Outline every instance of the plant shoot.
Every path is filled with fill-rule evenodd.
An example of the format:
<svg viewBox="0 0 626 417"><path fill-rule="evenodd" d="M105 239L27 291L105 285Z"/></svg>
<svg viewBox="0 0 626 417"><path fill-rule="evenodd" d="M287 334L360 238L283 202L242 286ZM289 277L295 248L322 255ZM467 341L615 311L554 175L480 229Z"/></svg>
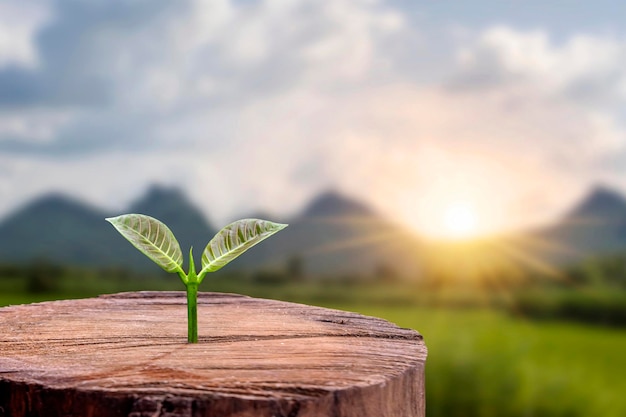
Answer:
<svg viewBox="0 0 626 417"><path fill-rule="evenodd" d="M196 344L198 340L197 319L197 298L198 286L203 280L207 273L217 271L253 246L285 228L288 224L281 224L259 219L244 219L233 222L222 229L212 238L203 251L200 272L196 271L191 247L189 251L189 268L186 274L183 268L183 254L179 244L171 230L162 222L150 216L139 214L127 214L106 219L133 245L140 251L166 271L172 273L177 273L186 286L188 315L188 341Z"/></svg>

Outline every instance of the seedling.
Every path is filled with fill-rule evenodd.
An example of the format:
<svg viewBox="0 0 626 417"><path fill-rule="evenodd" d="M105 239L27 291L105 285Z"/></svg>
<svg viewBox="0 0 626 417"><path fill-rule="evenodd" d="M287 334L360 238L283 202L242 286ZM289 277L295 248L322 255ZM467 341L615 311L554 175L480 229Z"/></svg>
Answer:
<svg viewBox="0 0 626 417"><path fill-rule="evenodd" d="M171 230L162 222L152 217L140 214L126 214L120 216L106 219L134 246L166 271L172 273L178 273L186 287L188 314L188 343L197 343L198 339L197 320L197 298L198 286L203 280L207 273L217 271L234 259L253 246L281 230L285 228L287 224L280 224L258 219L244 219L233 222L222 229L208 243L202 255L200 272L196 273L193 257L193 246L189 252L189 270L186 274L183 269L183 254L179 244Z"/></svg>

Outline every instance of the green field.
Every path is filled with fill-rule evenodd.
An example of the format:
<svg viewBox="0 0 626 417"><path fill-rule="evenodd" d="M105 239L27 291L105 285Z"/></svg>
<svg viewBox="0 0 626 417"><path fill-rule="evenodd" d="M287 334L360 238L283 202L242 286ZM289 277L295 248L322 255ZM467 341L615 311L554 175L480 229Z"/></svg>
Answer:
<svg viewBox="0 0 626 417"><path fill-rule="evenodd" d="M427 408L429 416L465 417L548 416L626 416L626 379L623 374L626 369L626 331L560 323L532 323L493 311L457 310L451 311L413 307L378 307L355 305L351 306L335 306L385 318L401 326L417 329L424 335L429 351L427 366Z"/></svg>
<svg viewBox="0 0 626 417"><path fill-rule="evenodd" d="M253 296L286 300L358 312L387 319L403 327L414 328L423 334L429 350L427 365L427 412L430 417L506 417L551 416L574 417L593 416L614 417L626 415L626 377L626 330L616 328L607 328L553 321L533 321L514 317L503 311L478 306L459 308L440 308L430 305L411 303L410 290L389 286L344 286L297 284L279 286L257 285L218 279L201 289L241 293ZM70 280L53 292L36 294L26 292L21 281L5 278L0 284L0 306L52 299L87 297L98 293L146 289L155 290L184 289L176 277L157 277L128 280L117 278L106 281L97 276L83 275L80 282Z"/></svg>

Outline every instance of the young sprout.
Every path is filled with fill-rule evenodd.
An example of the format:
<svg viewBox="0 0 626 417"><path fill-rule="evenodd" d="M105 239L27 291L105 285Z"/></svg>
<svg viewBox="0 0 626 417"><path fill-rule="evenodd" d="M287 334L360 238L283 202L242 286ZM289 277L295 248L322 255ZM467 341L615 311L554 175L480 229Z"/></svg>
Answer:
<svg viewBox="0 0 626 417"><path fill-rule="evenodd" d="M150 216L139 214L127 214L106 219L134 246L166 271L172 273L178 273L186 287L188 314L188 342L196 344L198 340L197 319L197 298L198 286L202 281L207 273L217 271L251 247L285 228L288 224L280 224L258 219L244 219L236 221L226 226L215 235L207 245L202 254L200 271L196 273L191 247L189 253L189 269L186 274L183 269L183 254L179 244L171 230L162 222Z"/></svg>

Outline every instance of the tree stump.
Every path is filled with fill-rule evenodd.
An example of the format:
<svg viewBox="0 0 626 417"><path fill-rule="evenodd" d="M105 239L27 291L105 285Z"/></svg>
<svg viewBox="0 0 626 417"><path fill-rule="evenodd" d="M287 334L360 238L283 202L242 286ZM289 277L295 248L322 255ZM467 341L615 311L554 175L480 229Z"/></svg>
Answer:
<svg viewBox="0 0 626 417"><path fill-rule="evenodd" d="M198 298L199 318L199 344L187 344L186 301L185 292L135 292L102 296L90 299L59 301L0 308L0 416L161 417L204 416L225 417L424 417L424 369L426 350L420 334L412 330L400 328L384 320L347 312L230 294L200 293Z"/></svg>

